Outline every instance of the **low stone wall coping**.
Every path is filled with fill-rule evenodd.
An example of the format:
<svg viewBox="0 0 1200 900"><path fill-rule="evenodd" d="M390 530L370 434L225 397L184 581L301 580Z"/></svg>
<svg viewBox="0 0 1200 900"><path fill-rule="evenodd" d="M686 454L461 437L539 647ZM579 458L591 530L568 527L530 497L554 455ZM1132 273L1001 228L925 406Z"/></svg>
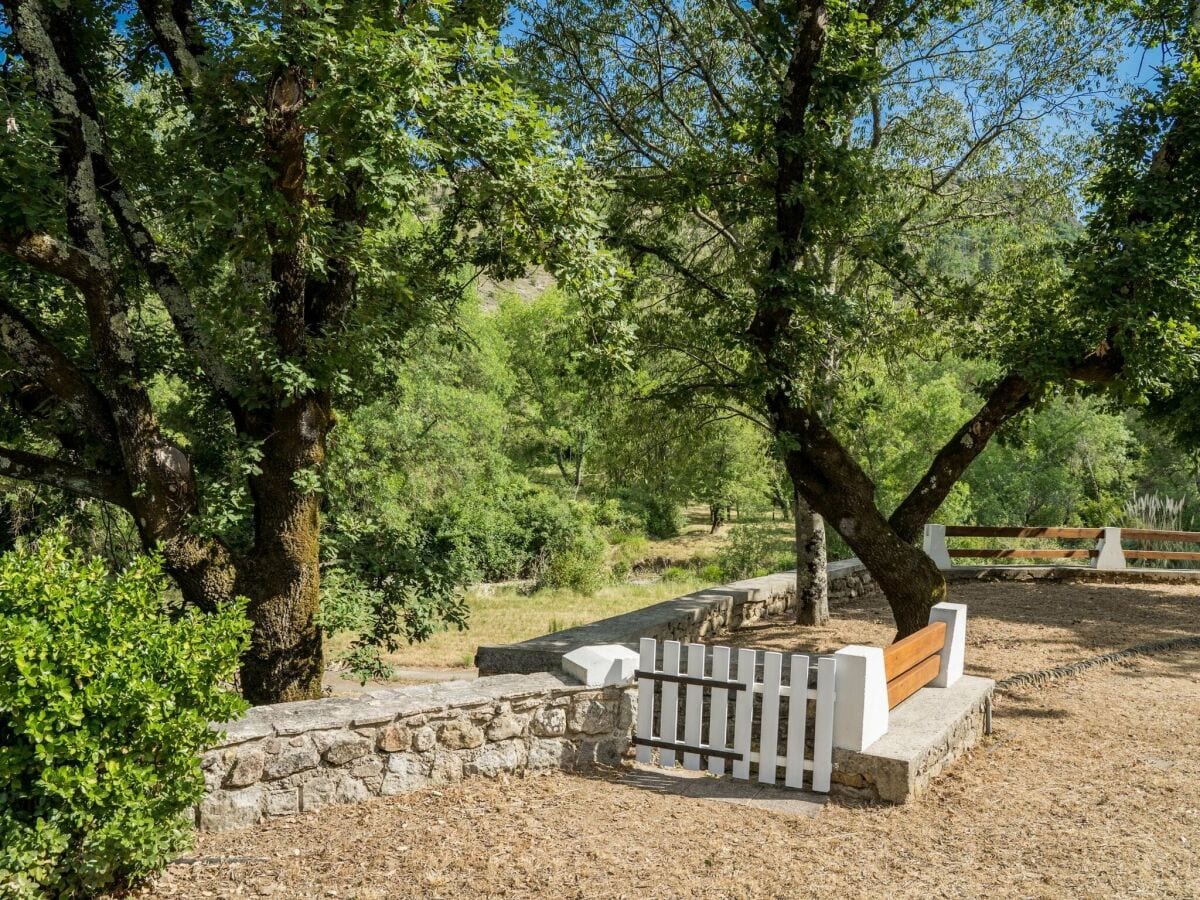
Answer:
<svg viewBox="0 0 1200 900"><path fill-rule="evenodd" d="M793 570L711 587L592 623L563 630L514 644L481 646L475 659L481 675L558 671L565 654L581 647L603 644L620 644L636 650L641 637L653 637L659 640L695 640L730 629L770 612L779 612L791 607L794 597L796 575ZM847 581L870 580L864 566L856 559L834 561L828 564L831 604L841 599L840 586Z"/></svg>
<svg viewBox="0 0 1200 900"><path fill-rule="evenodd" d="M986 581L1073 581L1112 584L1149 584L1200 583L1200 570L1139 568L1129 568L1118 570L1103 570L1084 566L1048 565L959 565L940 570L947 581L981 580Z"/></svg>
<svg viewBox="0 0 1200 900"><path fill-rule="evenodd" d="M386 723L399 718L463 709L564 691L578 691L581 687L578 682L559 672L541 672L526 675L505 674L475 679L382 689L347 698L331 698L253 707L240 720L212 725L213 730L225 732L225 737L215 747L226 747L262 738L291 736L312 731L365 727Z"/></svg>

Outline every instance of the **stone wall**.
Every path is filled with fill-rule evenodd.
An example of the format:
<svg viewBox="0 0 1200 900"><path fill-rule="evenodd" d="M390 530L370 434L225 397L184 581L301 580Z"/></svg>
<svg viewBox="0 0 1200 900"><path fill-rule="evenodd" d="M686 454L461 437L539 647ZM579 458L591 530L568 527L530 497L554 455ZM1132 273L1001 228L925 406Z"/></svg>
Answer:
<svg viewBox="0 0 1200 900"><path fill-rule="evenodd" d="M636 699L632 688L588 689L555 672L379 690L351 698L336 698L252 708L243 719L216 727L227 734L202 760L207 795L195 811L197 826L204 831L247 827L268 818L458 781L466 777L567 770L618 763L629 746Z"/></svg>
<svg viewBox="0 0 1200 900"><path fill-rule="evenodd" d="M795 607L795 572L784 572L712 587L593 623L545 635L520 643L480 647L475 661L481 675L560 671L562 655L581 647L600 644L623 644L636 650L641 637L687 642L707 639L769 615L783 613ZM830 605L836 606L864 597L878 589L858 559L831 562L828 567Z"/></svg>

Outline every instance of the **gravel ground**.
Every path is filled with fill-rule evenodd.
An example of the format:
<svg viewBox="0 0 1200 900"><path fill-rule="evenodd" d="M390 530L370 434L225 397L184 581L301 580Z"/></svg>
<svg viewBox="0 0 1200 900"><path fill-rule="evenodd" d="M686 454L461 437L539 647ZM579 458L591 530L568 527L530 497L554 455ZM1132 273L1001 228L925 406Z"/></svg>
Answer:
<svg viewBox="0 0 1200 900"><path fill-rule="evenodd" d="M949 601L968 605L966 672L999 680L1019 672L1036 671L1153 640L1200 635L1200 585L1131 585L1069 584L1040 582L951 582ZM786 618L768 619L748 626L715 642L792 652L830 653L850 643L881 646L891 642L896 630L884 599L873 598L837 607L828 626L799 629Z"/></svg>
<svg viewBox="0 0 1200 900"><path fill-rule="evenodd" d="M1200 651L1190 650L1096 669L1047 687L997 699L993 736L938 781L928 796L905 807L866 807L832 801L815 819L793 818L717 802L664 796L622 782L621 773L466 782L451 788L324 810L232 834L201 836L195 852L135 894L141 897L796 897L1058 897L1200 897ZM1054 665L1154 638L1200 633L1200 599L1182 587L956 585L953 598L971 604L969 669L994 676ZM817 643L880 642L891 636L880 606L845 609ZM754 630L754 644L798 648L794 630L771 623Z"/></svg>

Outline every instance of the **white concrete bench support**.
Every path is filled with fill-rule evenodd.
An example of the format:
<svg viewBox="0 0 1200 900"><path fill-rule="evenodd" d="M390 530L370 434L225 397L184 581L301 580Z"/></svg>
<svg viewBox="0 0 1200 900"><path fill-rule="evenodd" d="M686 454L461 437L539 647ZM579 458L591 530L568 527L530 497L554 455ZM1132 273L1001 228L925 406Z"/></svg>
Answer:
<svg viewBox="0 0 1200 900"><path fill-rule="evenodd" d="M946 623L946 639L942 649L940 670L937 677L929 684L934 687L949 688L962 677L964 668L967 610L966 604L948 603L944 602L935 605L930 611L929 624L940 621Z"/></svg>
<svg viewBox="0 0 1200 900"><path fill-rule="evenodd" d="M834 729L833 736L834 747L858 752L863 750L885 734L888 728L888 708L887 687L882 648L858 645L850 645L834 653L836 664Z"/></svg>

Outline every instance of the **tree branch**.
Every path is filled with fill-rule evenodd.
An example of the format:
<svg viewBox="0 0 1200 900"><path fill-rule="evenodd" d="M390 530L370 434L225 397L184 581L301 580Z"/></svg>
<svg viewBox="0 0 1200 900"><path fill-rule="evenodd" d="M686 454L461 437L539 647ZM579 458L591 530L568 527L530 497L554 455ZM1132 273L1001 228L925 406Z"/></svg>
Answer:
<svg viewBox="0 0 1200 900"><path fill-rule="evenodd" d="M781 334L791 319L791 282L795 267L803 252L800 242L807 218L807 210L800 197L807 174L808 161L804 155L804 139L817 66L823 53L826 34L827 10L822 0L811 0L801 4L797 16L799 27L793 40L792 53L781 87L780 110L775 122L776 171L774 187L774 241L768 265L770 275L767 287L761 292L757 310L748 330L751 340L764 356L773 357Z"/></svg>
<svg viewBox="0 0 1200 900"><path fill-rule="evenodd" d="M207 51L199 36L190 0L171 0L170 4L157 0L138 0L138 7L155 36L158 45L166 57L182 87L185 96L189 96L197 85L201 74L200 57Z"/></svg>
<svg viewBox="0 0 1200 900"><path fill-rule="evenodd" d="M891 515L888 522L904 541L913 542L922 527L935 513L966 469L983 450L991 438L1001 426L1033 405L1037 395L1036 386L1020 375L1013 373L1001 380L991 392L978 412L960 428L935 456L926 473Z"/></svg>
<svg viewBox="0 0 1200 900"><path fill-rule="evenodd" d="M1011 372L995 386L980 409L939 451L925 474L892 514L888 522L905 541L915 541L921 528L934 515L953 487L1001 426L1020 415L1035 403L1043 385ZM1113 335L1109 334L1097 348L1072 363L1066 370L1065 378L1093 385L1107 385L1121 373L1125 357L1113 344Z"/></svg>
<svg viewBox="0 0 1200 900"><path fill-rule="evenodd" d="M0 251L4 252L34 268L67 281L81 290L86 290L109 277L107 268L103 261L84 250L43 233L28 233L22 234L0 231Z"/></svg>
<svg viewBox="0 0 1200 900"><path fill-rule="evenodd" d="M0 296L0 348L25 369L26 373L42 385L64 403L94 437L111 450L118 451L119 447L115 430L106 400L87 376L21 312L5 299Z"/></svg>
<svg viewBox="0 0 1200 900"><path fill-rule="evenodd" d="M100 500L131 510L133 505L133 500L127 484L119 477L92 471L62 461L12 448L0 446L0 476L51 486L77 496Z"/></svg>

